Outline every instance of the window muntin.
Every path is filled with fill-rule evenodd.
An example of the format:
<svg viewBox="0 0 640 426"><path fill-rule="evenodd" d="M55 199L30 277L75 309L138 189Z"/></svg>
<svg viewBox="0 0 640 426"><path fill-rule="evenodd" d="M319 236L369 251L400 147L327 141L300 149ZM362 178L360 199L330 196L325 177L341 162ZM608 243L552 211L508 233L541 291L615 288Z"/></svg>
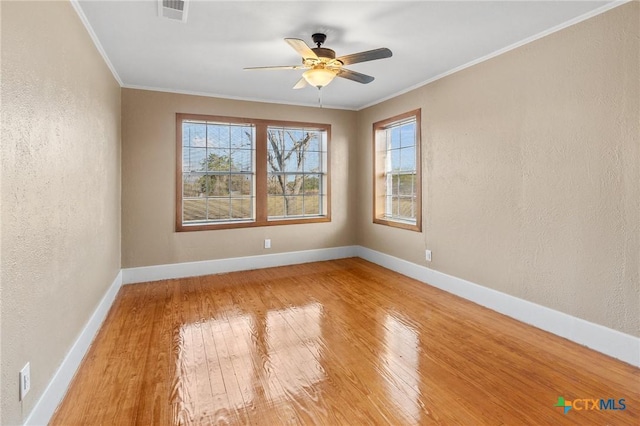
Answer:
<svg viewBox="0 0 640 426"><path fill-rule="evenodd" d="M268 167L267 172L268 214L268 220L303 217L322 216L326 202L326 187L327 135L326 130L269 126L267 130L268 143L267 152Z"/></svg>
<svg viewBox="0 0 640 426"><path fill-rule="evenodd" d="M180 114L176 114L178 147L176 231L185 231L330 221L330 208L329 149L330 125Z"/></svg>
<svg viewBox="0 0 640 426"><path fill-rule="evenodd" d="M417 110L395 117L374 124L374 192L374 222L408 229L420 231L421 227L420 154L420 111Z"/></svg>

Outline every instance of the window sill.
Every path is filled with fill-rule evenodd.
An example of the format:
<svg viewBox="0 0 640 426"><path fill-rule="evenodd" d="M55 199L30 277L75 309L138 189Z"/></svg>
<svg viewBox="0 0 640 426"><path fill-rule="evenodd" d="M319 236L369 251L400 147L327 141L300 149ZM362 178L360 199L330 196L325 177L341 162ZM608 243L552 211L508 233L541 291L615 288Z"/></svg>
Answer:
<svg viewBox="0 0 640 426"><path fill-rule="evenodd" d="M235 229L248 228L269 226L288 225L301 224L322 223L331 222L331 218L328 216L317 216L319 217L282 219L262 221L249 221L227 222L212 224L197 224L191 225L177 224L176 228L176 232L208 231L212 230Z"/></svg>
<svg viewBox="0 0 640 426"><path fill-rule="evenodd" d="M395 228L403 229L417 232L421 232L421 228L420 224L414 224L407 222L397 221L393 220L385 219L381 217L376 217L372 220L375 224L384 225Z"/></svg>

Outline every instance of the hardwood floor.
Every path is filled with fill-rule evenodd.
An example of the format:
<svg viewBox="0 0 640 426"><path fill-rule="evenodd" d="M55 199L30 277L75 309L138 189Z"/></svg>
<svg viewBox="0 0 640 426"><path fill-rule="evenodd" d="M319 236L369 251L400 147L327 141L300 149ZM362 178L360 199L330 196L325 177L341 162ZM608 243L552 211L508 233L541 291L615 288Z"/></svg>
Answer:
<svg viewBox="0 0 640 426"><path fill-rule="evenodd" d="M519 425L524 424L585 424L640 425L640 370L360 259L343 260L124 286L51 423L55 425L290 424L407 424ZM625 410L595 410L594 399L615 399L615 408L622 408L619 399L624 399ZM575 404L566 414L556 404L560 396Z"/></svg>

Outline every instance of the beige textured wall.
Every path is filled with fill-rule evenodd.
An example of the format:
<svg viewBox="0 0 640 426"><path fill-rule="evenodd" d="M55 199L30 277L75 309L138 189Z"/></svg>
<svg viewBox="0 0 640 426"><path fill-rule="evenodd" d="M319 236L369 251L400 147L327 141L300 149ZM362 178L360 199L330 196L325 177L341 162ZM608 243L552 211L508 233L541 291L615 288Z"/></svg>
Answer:
<svg viewBox="0 0 640 426"><path fill-rule="evenodd" d="M362 245L636 336L640 336L640 116L639 41L640 3L633 2L413 91L362 111L359 116L359 161L358 184L361 189L357 241ZM371 123L416 108L422 108L424 184L423 233L398 230L371 223ZM433 249L433 261L428 264L424 261L424 248Z"/></svg>
<svg viewBox="0 0 640 426"><path fill-rule="evenodd" d="M122 139L123 153L122 176L122 267L134 267L266 254L350 245L355 240L353 192L356 183L349 176L349 171L355 169L356 113L351 111L335 110L260 103L129 89L122 89ZM175 233L175 163L176 149L175 116L176 112L325 123L332 124L331 137L332 221L327 223L308 224L194 232ZM263 249L264 238L272 239L272 249Z"/></svg>
<svg viewBox="0 0 640 426"><path fill-rule="evenodd" d="M2 377L1 366L3 365L2 358L2 280L2 274L0 268L0 378ZM0 2L0 116L3 111L2 106L1 86L2 82L2 57L1 53L2 41L2 3ZM0 189L2 186L2 176L3 172L2 167L2 160L3 156L2 151L3 143L1 137L1 130L3 126L1 120L1 115L0 118ZM1 227L2 219L1 214L3 205L1 193L0 194L0 267L1 269L2 249L2 225ZM0 423L2 420L2 404L1 404L3 392L2 386L0 384Z"/></svg>
<svg viewBox="0 0 640 426"><path fill-rule="evenodd" d="M2 113L2 94L1 90L2 84L2 9L2 4L0 1L0 116ZM0 269L0 378L2 378L2 299L2 270ZM2 260L2 196L0 192L0 268L2 267L1 258ZM2 148L4 145L1 134L3 125L0 120L0 190L2 187ZM2 401L5 401L2 397L2 385L0 385L0 424L2 421Z"/></svg>
<svg viewBox="0 0 640 426"><path fill-rule="evenodd" d="M1 425L19 424L24 421L109 286L116 277L120 268L120 89L69 2L6 2L2 1L1 88L2 107L1 264L2 308ZM18 372L27 361L31 363L31 390L23 402L18 402Z"/></svg>

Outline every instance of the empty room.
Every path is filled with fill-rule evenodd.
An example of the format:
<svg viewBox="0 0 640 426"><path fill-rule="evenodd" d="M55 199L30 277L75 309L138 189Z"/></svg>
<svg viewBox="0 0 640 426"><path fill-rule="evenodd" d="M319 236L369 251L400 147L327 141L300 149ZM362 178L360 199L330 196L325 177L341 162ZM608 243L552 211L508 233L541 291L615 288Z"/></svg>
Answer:
<svg viewBox="0 0 640 426"><path fill-rule="evenodd" d="M0 2L1 217L0 246L0 425L273 425L296 424L341 425L640 425L640 1L182 1L4 0Z"/></svg>

